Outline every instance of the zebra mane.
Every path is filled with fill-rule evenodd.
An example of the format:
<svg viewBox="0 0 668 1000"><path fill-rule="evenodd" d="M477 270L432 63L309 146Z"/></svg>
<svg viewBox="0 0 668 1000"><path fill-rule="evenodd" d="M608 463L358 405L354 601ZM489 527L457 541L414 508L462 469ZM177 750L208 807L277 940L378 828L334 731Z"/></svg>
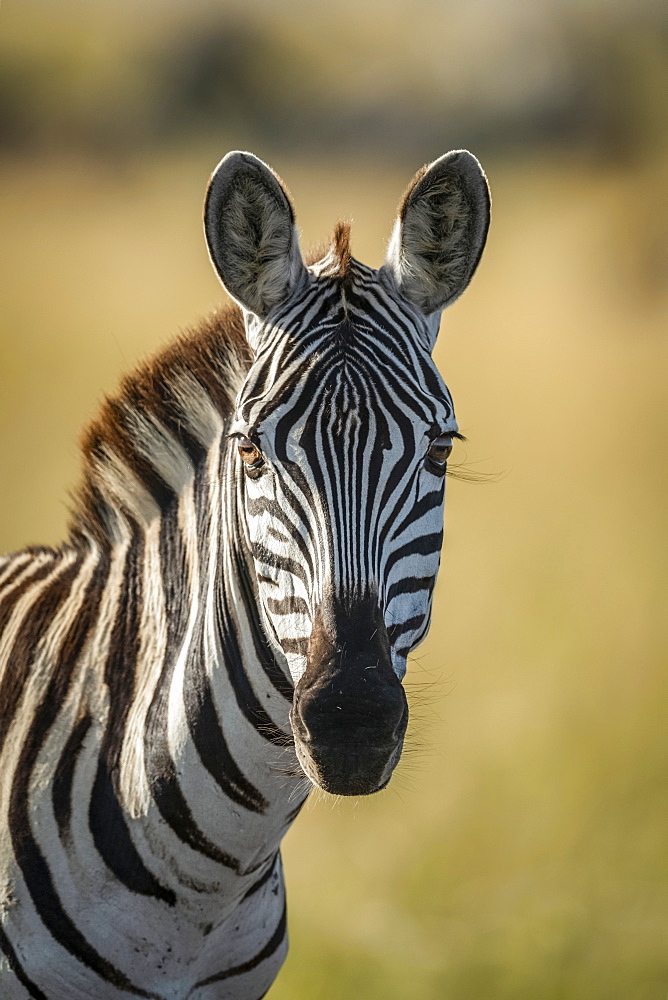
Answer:
<svg viewBox="0 0 668 1000"><path fill-rule="evenodd" d="M116 509L130 515L132 521L148 521L170 502L176 492L192 477L195 467L220 434L225 418L232 413L235 400L253 358L246 339L242 313L237 305L225 305L124 378L118 392L104 401L96 417L82 437L83 467L82 482L74 496L71 536L91 535L102 544L116 537Z"/></svg>

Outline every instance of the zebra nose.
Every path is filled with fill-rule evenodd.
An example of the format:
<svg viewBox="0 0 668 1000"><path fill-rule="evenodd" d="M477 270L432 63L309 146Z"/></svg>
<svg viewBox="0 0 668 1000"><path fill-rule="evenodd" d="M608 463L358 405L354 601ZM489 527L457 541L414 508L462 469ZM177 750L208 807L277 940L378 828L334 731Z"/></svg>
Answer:
<svg viewBox="0 0 668 1000"><path fill-rule="evenodd" d="M408 710L405 693L400 682L389 664L385 668L375 665L360 669L324 670L299 685L295 693L292 716L293 729L297 737L310 744L338 748L352 746L382 749L394 748L403 738L407 724Z"/></svg>

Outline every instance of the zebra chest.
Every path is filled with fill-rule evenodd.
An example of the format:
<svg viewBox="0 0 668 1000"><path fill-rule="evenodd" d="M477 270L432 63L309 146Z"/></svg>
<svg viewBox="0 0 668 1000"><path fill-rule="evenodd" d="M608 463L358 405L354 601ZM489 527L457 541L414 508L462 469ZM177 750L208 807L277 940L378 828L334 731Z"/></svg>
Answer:
<svg viewBox="0 0 668 1000"><path fill-rule="evenodd" d="M4 1000L23 1000L27 996L52 1000L115 1000L120 996L150 997L159 1000L213 1000L218 997L259 997L269 987L285 956L285 898L280 855L276 855L257 872L237 877L236 893L226 892L221 883L207 887L183 887L171 903L119 890L118 880L90 881L91 890L71 901L63 870L59 871L58 900L50 899L51 913L39 908L37 900L24 891L20 873L14 873L13 888L4 897L5 921L1 934L6 955L0 969L0 994ZM56 908L59 924L50 922ZM8 935L17 943L11 948Z"/></svg>

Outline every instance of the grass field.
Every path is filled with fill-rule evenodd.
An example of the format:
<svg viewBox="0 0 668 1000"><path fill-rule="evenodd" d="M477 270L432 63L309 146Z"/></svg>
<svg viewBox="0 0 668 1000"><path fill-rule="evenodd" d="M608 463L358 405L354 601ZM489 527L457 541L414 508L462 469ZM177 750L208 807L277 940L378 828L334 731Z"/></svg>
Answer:
<svg viewBox="0 0 668 1000"><path fill-rule="evenodd" d="M436 355L469 442L456 450L466 469L490 474L488 483L449 482L443 567L430 637L414 656L408 683L414 708L409 750L387 792L364 801L314 801L285 840L292 946L271 999L366 1000L665 1000L668 983L668 880L666 543L668 314L668 222L656 210L665 199L668 164L603 171L582 164L536 162L487 164L495 201L488 251L469 291L445 316ZM200 149L184 154L97 167L85 162L0 164L4 251L0 341L0 550L63 537L67 493L77 476L76 439L101 394L112 390L120 373L216 303L221 296L206 259L199 216L207 173L225 149ZM318 164L275 162L292 189L306 244L324 237L339 217L353 217L353 252L368 263L380 265L396 202L408 178L364 163L333 170Z"/></svg>

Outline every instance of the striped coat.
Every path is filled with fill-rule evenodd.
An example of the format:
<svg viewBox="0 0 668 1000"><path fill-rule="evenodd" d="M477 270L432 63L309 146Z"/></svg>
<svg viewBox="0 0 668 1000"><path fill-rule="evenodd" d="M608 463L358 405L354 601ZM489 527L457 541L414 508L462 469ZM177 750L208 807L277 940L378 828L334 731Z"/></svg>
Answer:
<svg viewBox="0 0 668 1000"><path fill-rule="evenodd" d="M385 268L377 273L350 258L347 229L339 226L330 250L308 267L300 259L291 204L275 174L249 154L230 154L219 166L209 187L204 222L212 261L236 304L220 311L132 375L103 407L83 440L84 467L68 543L58 550L34 548L0 559L0 995L8 1000L144 997L165 1000L258 999L270 987L287 950L285 898L279 844L313 785L344 794L366 794L385 786L401 753L408 712L401 684L408 652L426 633L441 543L445 463L457 430L450 396L430 358L441 309L466 287L483 249L489 206L485 178L470 153L445 156L417 176L403 200Z"/></svg>

